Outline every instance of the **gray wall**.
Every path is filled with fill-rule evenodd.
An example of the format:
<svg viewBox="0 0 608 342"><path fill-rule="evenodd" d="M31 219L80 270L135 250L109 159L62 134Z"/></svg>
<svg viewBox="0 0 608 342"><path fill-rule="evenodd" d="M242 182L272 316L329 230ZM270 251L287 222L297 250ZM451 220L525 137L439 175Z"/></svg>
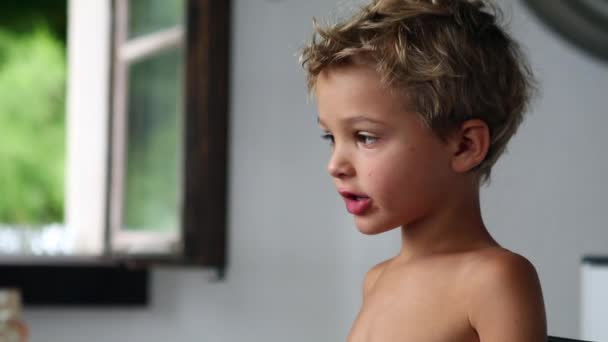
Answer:
<svg viewBox="0 0 608 342"><path fill-rule="evenodd" d="M535 71L541 83L541 96L522 127L510 145L509 152L497 165L493 184L483 191L482 200L486 221L497 239L505 246L528 256L536 266L541 277L548 314L549 331L554 334L576 337L579 333L580 287L580 259L582 254L595 253L608 254L608 183L605 178L608 173L608 160L606 130L608 126L608 113L605 101L608 94L608 63L601 63L577 50L543 26L517 1L507 13L511 12L513 33L527 50Z"/></svg>
<svg viewBox="0 0 608 342"><path fill-rule="evenodd" d="M344 340L359 305L361 280L367 268L399 251L399 236L397 231L374 237L361 236L354 227L324 170L329 150L319 137L314 102L307 98L303 77L296 58L297 50L309 36L311 16L324 17L335 9L337 0L234 0L234 22L231 130L229 244L231 265L226 282L213 282L211 272L160 268L153 273L152 305L146 310L107 309L103 310L27 310L25 317L31 327L33 341L333 341ZM509 153L497 164L492 185L483 190L484 213L488 226L504 246L528 256L537 267L543 284L551 334L577 337L579 325L579 258L586 252L608 253L608 234L606 230L608 157L604 149L604 134L608 121L605 104L608 86L608 65L596 62L552 35L516 1L506 11L512 17L514 34L527 49L542 83L543 95L512 143Z"/></svg>

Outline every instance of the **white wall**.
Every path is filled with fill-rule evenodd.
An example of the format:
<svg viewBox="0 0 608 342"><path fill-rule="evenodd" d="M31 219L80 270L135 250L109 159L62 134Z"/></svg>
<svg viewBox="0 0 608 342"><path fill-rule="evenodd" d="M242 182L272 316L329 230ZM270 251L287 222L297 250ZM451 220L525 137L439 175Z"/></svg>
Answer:
<svg viewBox="0 0 608 342"><path fill-rule="evenodd" d="M152 304L145 310L106 309L102 310L27 310L25 317L32 329L32 341L150 341L343 341L359 305L361 278L369 266L398 252L398 231L371 238L358 234L324 171L329 150L319 138L314 103L307 98L303 76L296 58L298 49L310 35L310 17L326 17L339 0L235 0L232 81L229 241L231 267L226 281L216 283L209 272L193 270L159 269L153 273ZM514 140L509 153L498 163L492 186L483 190L484 212L488 225L502 244L529 257L538 268L545 293L551 334L578 337L579 295L579 258L585 252L608 252L608 233L605 228L608 186L602 177L608 174L608 156L604 149L604 133L608 123L604 102L608 85L608 65L599 63L578 52L539 25L519 3L513 3L513 31L527 49L543 86L543 96Z"/></svg>

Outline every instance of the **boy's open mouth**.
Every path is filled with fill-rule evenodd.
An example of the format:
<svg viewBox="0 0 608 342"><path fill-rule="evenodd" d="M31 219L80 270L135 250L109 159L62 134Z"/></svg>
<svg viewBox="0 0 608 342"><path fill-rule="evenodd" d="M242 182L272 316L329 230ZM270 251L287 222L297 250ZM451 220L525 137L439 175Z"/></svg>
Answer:
<svg viewBox="0 0 608 342"><path fill-rule="evenodd" d="M347 191L341 191L339 192L345 200L346 207L348 212L355 215L362 215L371 205L371 198L363 194L354 193Z"/></svg>

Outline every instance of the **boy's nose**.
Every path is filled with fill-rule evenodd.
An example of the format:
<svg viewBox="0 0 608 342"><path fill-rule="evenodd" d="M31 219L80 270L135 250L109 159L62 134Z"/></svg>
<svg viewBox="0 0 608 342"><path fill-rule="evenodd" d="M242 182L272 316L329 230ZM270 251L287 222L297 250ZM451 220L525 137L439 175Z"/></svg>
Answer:
<svg viewBox="0 0 608 342"><path fill-rule="evenodd" d="M344 155L338 153L334 153L330 159L327 166L328 172L332 177L337 178L342 178L354 175L354 169L352 165Z"/></svg>

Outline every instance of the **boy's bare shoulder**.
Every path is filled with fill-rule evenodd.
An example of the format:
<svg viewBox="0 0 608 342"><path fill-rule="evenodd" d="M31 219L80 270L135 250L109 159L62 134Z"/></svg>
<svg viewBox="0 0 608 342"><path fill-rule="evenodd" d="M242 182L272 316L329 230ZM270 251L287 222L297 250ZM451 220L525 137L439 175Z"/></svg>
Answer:
<svg viewBox="0 0 608 342"><path fill-rule="evenodd" d="M541 295L540 284L536 269L528 259L521 255L500 247L484 248L476 252L472 252L472 256L465 266L467 270L467 283L473 294L483 303L484 297L486 295L491 297L499 295L513 295L519 298L531 296Z"/></svg>
<svg viewBox="0 0 608 342"><path fill-rule="evenodd" d="M507 272L511 271L518 272L523 271L527 272L531 271L535 272L534 267L526 258L521 255L501 247L489 247L469 252L468 262L473 272L480 276L487 275L489 271L491 276L494 272Z"/></svg>
<svg viewBox="0 0 608 342"><path fill-rule="evenodd" d="M535 268L529 260L518 254L499 247L485 249L475 253L468 266L468 281L470 292L469 319L472 325L483 340L501 341L505 340L530 341L538 341L546 339L546 322L542 292L539 279Z"/></svg>
<svg viewBox="0 0 608 342"><path fill-rule="evenodd" d="M521 255L500 247L491 247L472 252L467 265L466 266L469 271L471 285L477 286L481 289L488 287L503 286L510 283L538 283L537 271L530 261Z"/></svg>

